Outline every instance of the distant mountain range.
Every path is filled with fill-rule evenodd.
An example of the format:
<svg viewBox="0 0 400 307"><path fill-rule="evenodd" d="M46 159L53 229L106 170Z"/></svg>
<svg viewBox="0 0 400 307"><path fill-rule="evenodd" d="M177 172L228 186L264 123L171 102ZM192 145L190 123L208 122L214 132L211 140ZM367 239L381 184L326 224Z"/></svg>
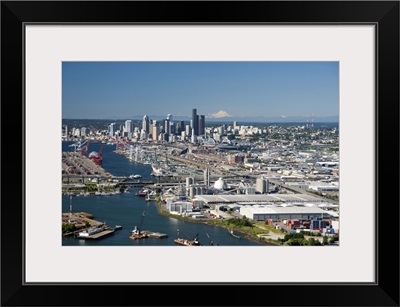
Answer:
<svg viewBox="0 0 400 307"><path fill-rule="evenodd" d="M339 122L339 116L318 117L294 116L287 116L283 117L281 116L275 117L253 116L240 117L238 116L219 116L223 113L218 112L211 115L206 115L205 120L209 122L230 122L237 121L238 123L243 122L266 122L277 123L281 122L283 123L298 122L305 123L308 121L309 123L316 122ZM186 122L191 120L191 117L187 116L177 116L173 115L173 121L178 121L182 120ZM166 118L166 116L152 115L147 114L148 117L153 120L161 120ZM138 120L142 120L144 115L134 115L129 119ZM110 120L114 119L127 119L125 118L110 118Z"/></svg>

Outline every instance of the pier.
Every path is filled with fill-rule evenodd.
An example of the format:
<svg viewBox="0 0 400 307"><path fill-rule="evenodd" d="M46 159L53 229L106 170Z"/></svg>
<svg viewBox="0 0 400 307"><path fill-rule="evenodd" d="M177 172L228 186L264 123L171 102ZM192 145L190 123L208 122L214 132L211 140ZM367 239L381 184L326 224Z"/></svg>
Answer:
<svg viewBox="0 0 400 307"><path fill-rule="evenodd" d="M107 229L109 230L104 230L98 233L92 235L86 236L79 236L76 238L81 239L100 239L106 236L113 234L116 231L112 229Z"/></svg>

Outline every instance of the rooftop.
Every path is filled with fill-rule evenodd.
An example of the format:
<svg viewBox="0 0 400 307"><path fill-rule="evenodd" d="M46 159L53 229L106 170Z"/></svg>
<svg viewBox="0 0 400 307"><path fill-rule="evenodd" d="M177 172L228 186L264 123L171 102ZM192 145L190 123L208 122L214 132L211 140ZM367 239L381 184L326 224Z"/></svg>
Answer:
<svg viewBox="0 0 400 307"><path fill-rule="evenodd" d="M206 203L226 203L249 202L309 202L324 202L321 199L307 194L253 194L249 195L247 194L231 195L196 195L196 199L201 200Z"/></svg>

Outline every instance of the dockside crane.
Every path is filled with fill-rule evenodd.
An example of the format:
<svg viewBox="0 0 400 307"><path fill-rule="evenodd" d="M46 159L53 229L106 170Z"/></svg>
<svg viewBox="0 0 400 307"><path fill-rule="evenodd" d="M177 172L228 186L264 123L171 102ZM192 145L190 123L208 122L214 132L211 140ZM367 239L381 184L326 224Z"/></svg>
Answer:
<svg viewBox="0 0 400 307"><path fill-rule="evenodd" d="M135 226L135 227L132 231L132 233L130 237L132 239L136 239L147 238L148 236L147 234L142 232L142 227L145 215L145 209L142 214L139 226Z"/></svg>
<svg viewBox="0 0 400 307"><path fill-rule="evenodd" d="M102 146L99 151L100 152L96 152L94 151L89 154L89 158L93 160L94 163L98 166L100 166L102 163L102 156L103 146Z"/></svg>
<svg viewBox="0 0 400 307"><path fill-rule="evenodd" d="M83 155L87 157L88 155L89 142L87 139L83 144L82 142L80 149L79 149L81 156ZM86 146L83 146L84 145Z"/></svg>
<svg viewBox="0 0 400 307"><path fill-rule="evenodd" d="M88 140L84 140L84 141L79 140L73 144L69 145L69 147L74 147L74 151L76 152L80 152L81 154L86 151L86 156L87 154L89 142L88 144Z"/></svg>

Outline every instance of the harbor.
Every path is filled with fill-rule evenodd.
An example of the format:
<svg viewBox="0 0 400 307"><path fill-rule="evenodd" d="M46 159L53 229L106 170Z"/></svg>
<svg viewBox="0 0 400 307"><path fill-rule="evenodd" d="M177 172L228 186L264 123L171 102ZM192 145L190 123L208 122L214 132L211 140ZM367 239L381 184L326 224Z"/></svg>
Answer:
<svg viewBox="0 0 400 307"><path fill-rule="evenodd" d="M90 202L92 207L98 204L107 203L101 207L106 208L108 204L115 202L114 209L101 219L108 220L116 215L121 215L124 220L127 218L130 207L115 209L130 198L136 213L130 215L129 226L117 220L113 223L123 226L124 230L131 229L127 235L128 241L137 243L127 243L121 244L158 245L191 245L182 243L193 241L193 235L188 238L181 238L175 234L178 225L166 229L163 224L184 223L186 228L192 228L194 233L202 235L207 234L207 239L203 238L201 245L214 245L218 242L223 245L277 245L276 239L283 237L281 230L286 227L274 225L273 230L279 232L278 236L267 235L271 231L262 226L256 234L241 236L233 232L230 224L220 224L225 220L236 219L235 223L244 218L239 211L245 214L253 220L260 220L255 216L260 215L265 219L267 215L272 217L277 214L269 213L263 209L265 205L275 212L280 212L281 217L301 216L304 220L317 219L313 225L318 231L333 235L329 229L330 218L338 215L332 210L338 206L303 190L289 187L274 179L254 178L248 173L226 170L224 176L216 178L204 162L197 162L195 167L183 164L166 155L158 161L158 167L146 160L139 162L119 152L111 145L93 144L101 148L102 155L102 167L110 174L109 178L92 184L84 183L86 174L82 175L82 184L88 189L96 190L95 194L82 191L78 193L69 193L63 190L63 196L74 196L79 203ZM152 224L156 217L149 218L143 223L145 211L147 216L149 211L154 209L154 214L162 223ZM89 238L105 237L114 232L104 232L105 228L100 235L94 233L80 235ZM217 235L211 232L210 228L229 230ZM116 236L109 236L108 242L111 243ZM328 224L318 221L324 218L328 220ZM145 240L152 237L166 240ZM264 193L255 193L259 189L264 189ZM130 183L147 183L140 186ZM147 232L142 229L152 229ZM212 240L207 233L211 233ZM199 233L201 227L205 228ZM183 174L184 169L188 174ZM200 170L200 166L206 167Z"/></svg>
<svg viewBox="0 0 400 307"><path fill-rule="evenodd" d="M181 234L186 233L190 238L199 233L199 240L203 246L210 245L216 241L222 246L235 246L239 245L248 246L261 245L246 239L238 240L230 235L225 229L200 223L194 223L185 221L171 217L160 215L155 202L147 202L144 197L137 197L133 194L141 188L134 188L131 192L113 196L100 197L94 196L81 197L73 196L73 212L87 212L93 215L94 226L105 223L110 226L119 225L123 228L115 232L111 235L103 236L99 239L90 240L80 239L73 236L62 236L62 246L81 245L108 246L177 246L174 240L180 238L187 238ZM138 226L144 209L146 209L146 216L142 225L143 231L149 237L138 240L129 239L136 224ZM62 195L62 200L63 216L68 216L69 206L69 195ZM178 234L177 229L182 231Z"/></svg>
<svg viewBox="0 0 400 307"><path fill-rule="evenodd" d="M90 240L78 239L73 236L62 236L62 246L81 245L112 246L177 246L174 240L180 238L177 232L177 228L191 237L199 233L199 239L202 245L213 245L213 241L218 241L220 245L231 246L237 245L252 246L261 244L248 240L238 240L229 235L225 229L200 223L194 223L159 214L155 200L146 200L146 197L134 196L141 191L144 187L131 187L128 191L118 194L104 196L90 195L84 196L72 195L72 205L69 194L62 194L62 212L63 218L68 218L70 210L75 213L84 212L91 214L92 219L85 217L84 221L92 222L94 227L104 223L111 226L120 225L122 229L101 237L102 239L94 239ZM102 167L113 175L128 177L133 174L138 174L142 176L141 180L148 181L153 180L151 165L147 165L131 161L125 157L119 155L114 152L115 146L104 146ZM139 240L129 239L136 224L138 227L144 210L147 214L142 224L143 232L149 237ZM98 150L102 144L93 144L94 150ZM67 151L69 142L63 142L63 146ZM214 240L209 238L207 234Z"/></svg>

